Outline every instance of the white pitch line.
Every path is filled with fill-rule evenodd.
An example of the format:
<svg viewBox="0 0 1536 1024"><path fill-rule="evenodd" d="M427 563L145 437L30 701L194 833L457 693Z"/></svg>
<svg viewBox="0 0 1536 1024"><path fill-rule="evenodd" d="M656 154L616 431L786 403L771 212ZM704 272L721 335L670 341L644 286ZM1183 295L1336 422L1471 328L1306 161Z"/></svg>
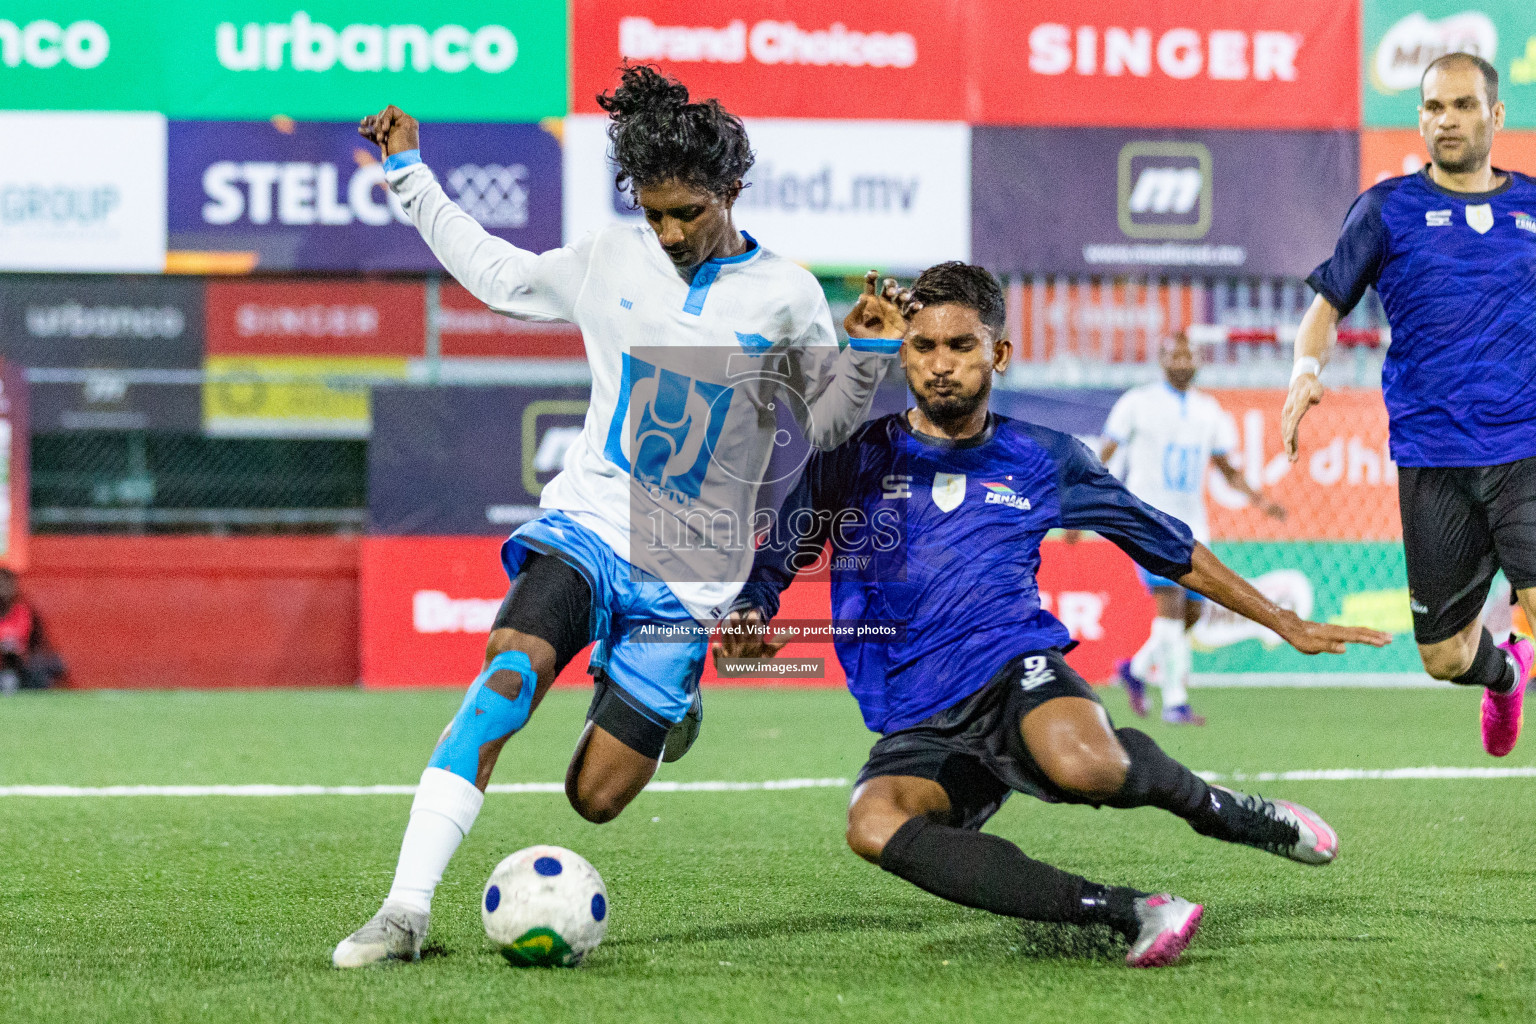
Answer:
<svg viewBox="0 0 1536 1024"><path fill-rule="evenodd" d="M220 796L245 797L329 796L406 796L415 794L415 785L336 786L251 784L247 785L154 785L86 787L55 785L24 785L0 786L0 797L197 797ZM848 787L849 780L842 778L794 778L781 780L751 781L651 782L645 792L664 793L771 791ZM489 794L545 794L566 792L563 782L492 784L486 789Z"/></svg>
<svg viewBox="0 0 1536 1024"><path fill-rule="evenodd" d="M334 786L253 784L249 785L110 786L84 787L53 785L24 785L0 786L0 797L67 798L92 797L178 797L401 796L414 795L415 785ZM1536 766L1486 767L1446 767L1429 766L1389 769L1320 769L1273 772L1196 772L1205 781L1232 782L1500 779L1515 778L1536 778ZM782 791L806 789L845 788L850 784L847 778L796 778L779 780L749 781L651 782L645 792L658 793ZM491 794L563 794L563 782L491 784L486 791Z"/></svg>

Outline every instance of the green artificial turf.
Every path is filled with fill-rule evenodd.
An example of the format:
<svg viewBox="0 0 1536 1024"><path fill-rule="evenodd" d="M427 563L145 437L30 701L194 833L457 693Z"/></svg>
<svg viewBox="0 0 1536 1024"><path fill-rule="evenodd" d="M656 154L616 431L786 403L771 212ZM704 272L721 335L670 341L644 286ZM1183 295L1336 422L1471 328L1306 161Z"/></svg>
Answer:
<svg viewBox="0 0 1536 1024"><path fill-rule="evenodd" d="M946 904L856 859L842 843L846 789L647 793L610 825L582 823L558 794L493 794L440 887L424 961L344 974L329 967L330 947L372 913L388 886L409 796L0 798L0 1021L510 1021L1053 1021L1528 1021L1536 1019L1536 779L1286 782L1254 787L1312 805L1340 831L1341 860L1320 870L1205 839L1163 812L1055 807L1016 797L988 826L1037 857L1100 880L1173 891L1206 904L1205 927L1181 963L1167 970L1129 971L1109 934L1018 923ZM0 784L411 784L458 700L457 693L266 692L217 694L27 694L0 702ZM1217 772L1535 764L1536 739L1496 762L1477 747L1476 694L1462 691L1232 690L1195 692L1211 723L1202 730L1144 727L1193 768ZM679 781L853 777L871 740L844 692L719 689L708 694L705 729L694 751L659 777ZM605 875L613 911L607 939L578 971L512 969L487 945L477 900L486 875L501 856L536 842L578 850ZM560 780L588 695L556 691L503 757L496 782ZM1106 700L1121 725L1131 718L1113 693Z"/></svg>

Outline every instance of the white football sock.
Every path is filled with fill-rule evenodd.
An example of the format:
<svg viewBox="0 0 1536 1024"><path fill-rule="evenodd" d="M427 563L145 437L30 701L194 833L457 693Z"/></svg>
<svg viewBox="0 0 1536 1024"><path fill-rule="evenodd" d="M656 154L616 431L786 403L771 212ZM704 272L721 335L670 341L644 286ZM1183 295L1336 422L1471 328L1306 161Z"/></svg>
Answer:
<svg viewBox="0 0 1536 1024"><path fill-rule="evenodd" d="M1147 639L1130 661L1130 670L1133 675L1145 682L1151 680L1151 673L1156 663L1161 641L1158 633L1154 627Z"/></svg>
<svg viewBox="0 0 1536 1024"><path fill-rule="evenodd" d="M397 902L423 912L430 911L432 897L445 869L463 838L471 828L483 804L484 794L471 783L454 773L429 766L423 773L412 806L400 853L394 880L386 902Z"/></svg>
<svg viewBox="0 0 1536 1024"><path fill-rule="evenodd" d="M1162 693L1162 705L1164 709L1188 703L1187 684L1191 657L1183 618L1175 619L1159 617L1153 621L1153 637L1159 641L1159 659L1162 670L1159 682Z"/></svg>

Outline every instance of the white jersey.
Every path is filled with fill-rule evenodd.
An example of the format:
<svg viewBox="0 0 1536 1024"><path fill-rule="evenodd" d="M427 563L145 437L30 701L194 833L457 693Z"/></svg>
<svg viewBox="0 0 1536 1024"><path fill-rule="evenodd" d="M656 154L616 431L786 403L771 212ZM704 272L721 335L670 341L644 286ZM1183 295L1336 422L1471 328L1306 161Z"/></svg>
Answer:
<svg viewBox="0 0 1536 1024"><path fill-rule="evenodd" d="M389 171L388 183L436 256L461 284L493 310L518 319L572 322L581 328L592 375L591 399L582 431L566 452L562 471L542 490L541 507L565 511L633 565L664 580L690 613L705 623L725 614L751 567L755 499L779 433L777 402L786 403L807 439L818 448L836 447L864 422L897 343L875 339L840 350L821 286L807 270L756 245L740 256L705 262L687 282L668 259L649 226L612 226L565 247L534 255L490 234L449 199L424 163Z"/></svg>
<svg viewBox="0 0 1536 1024"><path fill-rule="evenodd" d="M1148 504L1185 522L1199 542L1208 543L1210 535L1205 506L1205 480L1210 457L1229 453L1237 444L1232 420L1211 395L1191 388L1181 393L1162 380L1126 391L1115 404L1103 429L1107 439L1116 442L1125 453L1126 487Z"/></svg>

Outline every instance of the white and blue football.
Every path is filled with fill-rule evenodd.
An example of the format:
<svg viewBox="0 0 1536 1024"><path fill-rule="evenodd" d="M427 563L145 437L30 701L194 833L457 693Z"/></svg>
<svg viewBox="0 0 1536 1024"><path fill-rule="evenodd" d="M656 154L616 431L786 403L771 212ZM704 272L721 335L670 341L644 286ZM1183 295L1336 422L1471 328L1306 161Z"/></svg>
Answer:
<svg viewBox="0 0 1536 1024"><path fill-rule="evenodd" d="M576 966L602 941L609 920L606 887L597 870L581 856L563 847L538 845L515 852L497 864L486 885L480 907L487 936L509 962L517 966Z"/></svg>

